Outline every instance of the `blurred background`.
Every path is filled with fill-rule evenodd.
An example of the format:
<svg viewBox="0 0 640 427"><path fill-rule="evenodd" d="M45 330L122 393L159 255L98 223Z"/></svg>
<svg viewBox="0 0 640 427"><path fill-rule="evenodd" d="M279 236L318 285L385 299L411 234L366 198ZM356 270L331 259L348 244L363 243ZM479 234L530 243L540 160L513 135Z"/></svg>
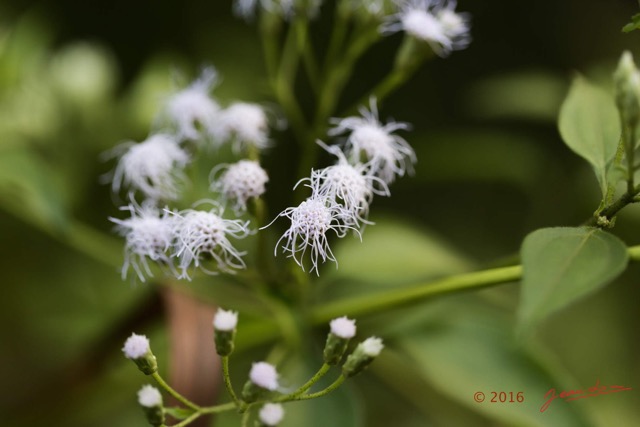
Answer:
<svg viewBox="0 0 640 427"><path fill-rule="evenodd" d="M121 281L122 242L112 234L108 216L120 216L109 187L100 179L114 167L103 154L123 140L144 140L162 97L173 90L182 76L189 80L203 64L215 64L224 78L215 95L224 103L237 99L270 103L256 27L232 16L230 1L50 1L0 0L0 265L2 288L0 302L0 424L8 426L132 426L145 425L134 395L145 379L120 355L123 341L133 331L147 331L162 362L169 354L166 299L154 286ZM485 267L516 254L526 233L544 226L577 225L590 216L599 201L599 189L589 166L562 144L556 128L557 113L572 77L578 72L609 88L616 61L626 48L640 58L640 31L625 35L620 30L639 9L632 0L570 0L530 2L460 0L457 9L471 13L473 42L466 50L427 63L412 79L385 102L380 115L412 123L413 131L405 135L418 154L415 176L401 179L392 186L392 197L376 199L371 218L379 224L367 230L363 244L341 243L336 248L341 270L327 269L319 284L331 298L379 287L410 284L416 280ZM500 359L515 351L508 336L518 295L517 285L507 285L472 296L456 297L362 321L363 327L390 336L391 356L348 389L330 409L310 403L305 411L335 411L335 425L480 426L640 426L640 400L637 390L563 405L569 413L523 415L508 405L478 405L466 391L524 391L533 408L540 408L543 390L556 386L553 379L582 388L599 382L640 387L639 265L632 265L619 280L549 320L532 339L536 348L524 357ZM398 34L384 39L357 64L357 77L344 93L343 106L349 105L386 73L401 39ZM267 196L273 213L287 206L295 171L275 173ZM640 244L640 211L632 206L623 212L614 231L629 245ZM297 159L289 133L283 132L264 160L267 170ZM313 43L325 43L330 13L313 23ZM320 421L296 422L295 412L283 426L312 425ZM221 286L212 299L226 302L228 288ZM470 352L487 359L476 365L463 358ZM261 356L246 351L240 366ZM520 373L532 383L509 382ZM542 359L549 377L537 375ZM458 331L452 339L441 331ZM198 284L184 286L197 293Z"/></svg>

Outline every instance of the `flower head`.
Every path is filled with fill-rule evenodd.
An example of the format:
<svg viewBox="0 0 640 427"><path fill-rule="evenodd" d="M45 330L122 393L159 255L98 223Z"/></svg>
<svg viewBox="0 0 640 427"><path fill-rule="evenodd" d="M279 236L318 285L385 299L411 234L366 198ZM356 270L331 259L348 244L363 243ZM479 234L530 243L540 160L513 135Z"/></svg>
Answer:
<svg viewBox="0 0 640 427"><path fill-rule="evenodd" d="M370 164L359 163L351 164L341 150L336 146L327 146L319 140L318 142L321 146L338 157L338 162L331 166L318 170L312 171L311 178L303 178L300 182L308 181L314 197L325 197L342 205L349 212L339 219L346 225L359 227L361 221L367 222L369 206L374 194L389 196L388 185L380 178L371 173Z"/></svg>
<svg viewBox="0 0 640 427"><path fill-rule="evenodd" d="M380 353L384 347L381 339L377 337L370 337L363 341L360 345L364 354L369 357L377 357Z"/></svg>
<svg viewBox="0 0 640 427"><path fill-rule="evenodd" d="M125 344L122 350L126 357L133 360L142 358L150 352L150 344L148 339L146 336L133 333L125 342Z"/></svg>
<svg viewBox="0 0 640 427"><path fill-rule="evenodd" d="M237 325L238 317L238 312L224 310L219 308L214 316L213 323L215 330L220 331L231 331L235 329Z"/></svg>
<svg viewBox="0 0 640 427"><path fill-rule="evenodd" d="M349 339L354 337L356 333L356 328L355 321L344 316L339 318L333 319L330 323L330 327L331 333L343 339Z"/></svg>
<svg viewBox="0 0 640 427"><path fill-rule="evenodd" d="M131 212L131 217L123 220L115 218L109 218L116 226L117 231L126 238L125 251L125 258L122 269L122 278L125 278L131 266L141 281L153 276L148 261L160 262L162 266L166 266L173 270L173 266L168 252L173 240L173 219L165 213L161 215L158 209L151 203L145 203L141 206L132 201L129 205L120 209Z"/></svg>
<svg viewBox="0 0 640 427"><path fill-rule="evenodd" d="M276 255L281 241L286 240L282 250L290 253L289 256L294 258L295 262L304 269L303 260L305 254L309 249L312 265L311 271L315 270L318 275L318 260L325 262L329 260L337 262L328 244L327 233L331 230L340 237L344 236L348 229L354 228L342 223L338 220L349 216L350 212L334 201L324 197L311 197L303 202L298 206L285 209L279 216L285 216L291 220L291 226L277 242L275 251Z"/></svg>
<svg viewBox="0 0 640 427"><path fill-rule="evenodd" d="M251 382L256 385L264 389L273 391L279 388L278 375L275 367L267 362L258 362L252 364L249 376Z"/></svg>
<svg viewBox="0 0 640 427"><path fill-rule="evenodd" d="M269 179L265 170L261 167L257 161L246 160L242 160L234 164L217 167L212 170L212 176L219 170L223 170L219 179L213 181L210 187L212 191L220 191L226 199L232 201L236 212L246 211L248 199L260 197L265 191L265 186Z"/></svg>
<svg viewBox="0 0 640 427"><path fill-rule="evenodd" d="M166 102L165 113L169 118L171 122L177 126L178 134L179 138L194 139L198 139L201 135L201 131L198 130L197 126L201 126L207 134L211 133L215 127L217 116L220 110L218 103L208 95L218 79L217 72L213 67L206 67L202 72L199 78L186 88L170 97Z"/></svg>
<svg viewBox="0 0 640 427"><path fill-rule="evenodd" d="M174 230L176 236L174 256L179 258L180 278L190 279L189 270L192 264L208 274L215 274L217 273L204 267L203 262L207 259L213 259L217 265L217 270L233 273L235 269L241 269L246 268L242 256L246 254L235 249L229 240L229 236L236 238L243 238L250 234L248 223L237 220L223 219L221 209L214 208L209 211L205 211L190 209L183 211L176 215Z"/></svg>
<svg viewBox="0 0 640 427"><path fill-rule="evenodd" d="M148 408L162 406L163 402L162 396L158 389L152 386L147 384L142 387L138 392L138 401L141 406Z"/></svg>
<svg viewBox="0 0 640 427"><path fill-rule="evenodd" d="M154 200L165 199L172 200L178 198L178 181L184 179L183 169L189 162L189 156L172 136L165 134L154 134L144 141L136 144L131 142L123 144L118 150L127 149L121 156L114 173L112 184L114 191L119 191L123 184L141 192L147 197Z"/></svg>
<svg viewBox="0 0 640 427"><path fill-rule="evenodd" d="M403 31L417 39L427 42L438 55L447 56L451 51L465 49L470 42L470 27L468 14L461 14L454 11L457 2L453 0L409 0L400 5L400 12L390 17L389 22L383 26L382 31L388 33Z"/></svg>
<svg viewBox="0 0 640 427"><path fill-rule="evenodd" d="M227 108L221 111L213 132L219 142L233 141L233 146L235 151L239 151L244 147L254 147L258 149L265 149L268 145L268 123L266 114L263 108L256 104L238 102L231 105Z"/></svg>
<svg viewBox="0 0 640 427"><path fill-rule="evenodd" d="M408 124L400 122L390 122L386 124L381 124L378 118L378 112L375 100L371 98L370 105L370 110L363 108L359 109L362 117L350 117L333 120L336 126L329 131L330 135L338 135L349 131L345 147L347 154L353 163L358 163L363 156L366 160L371 174L388 184L394 181L396 176L403 176L407 171L411 173L416 159L414 151L403 138L392 133L398 130L405 130L409 128Z"/></svg>
<svg viewBox="0 0 640 427"><path fill-rule="evenodd" d="M282 420L284 416L284 410L282 405L277 403L267 403L260 409L259 414L259 418L262 424L268 426L277 426Z"/></svg>

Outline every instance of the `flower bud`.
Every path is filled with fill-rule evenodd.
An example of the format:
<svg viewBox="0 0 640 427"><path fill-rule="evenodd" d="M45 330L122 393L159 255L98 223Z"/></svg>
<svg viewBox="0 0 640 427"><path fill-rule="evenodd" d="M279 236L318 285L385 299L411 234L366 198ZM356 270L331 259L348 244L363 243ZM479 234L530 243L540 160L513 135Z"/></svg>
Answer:
<svg viewBox="0 0 640 427"><path fill-rule="evenodd" d="M380 353L384 347L381 339L376 337L371 337L359 344L352 354L349 355L342 369L343 375L348 378L353 376L359 373L371 363Z"/></svg>
<svg viewBox="0 0 640 427"><path fill-rule="evenodd" d="M275 367L267 362L258 362L253 364L249 375L249 379L243 388L242 395L245 402L250 403L255 401L262 397L269 392L277 390L279 386L278 381L278 375Z"/></svg>
<svg viewBox="0 0 640 427"><path fill-rule="evenodd" d="M145 385L138 391L138 402L142 407L149 423L153 426L159 426L163 425L165 421L162 397L158 389L150 385Z"/></svg>
<svg viewBox="0 0 640 427"><path fill-rule="evenodd" d="M277 426L282 420L284 416L284 410L281 404L275 403L267 403L260 409L259 414L260 423L261 427L270 427Z"/></svg>
<svg viewBox="0 0 640 427"><path fill-rule="evenodd" d="M616 102L625 123L629 126L635 126L640 118L640 72L634 62L632 55L629 51L625 51L621 57L617 68L614 74L614 78L616 91Z"/></svg>
<svg viewBox="0 0 640 427"><path fill-rule="evenodd" d="M156 358L151 351L148 338L146 336L133 333L126 341L124 347L122 349L126 357L134 361L138 367L145 375L150 375L158 371Z"/></svg>
<svg viewBox="0 0 640 427"><path fill-rule="evenodd" d="M330 323L331 332L328 335L323 354L325 363L329 365L335 365L339 363L346 349L350 339L355 336L356 330L355 321L350 319L349 320L346 316L334 319Z"/></svg>
<svg viewBox="0 0 640 427"><path fill-rule="evenodd" d="M222 310L224 309L218 309L213 319L214 333L214 339L217 353L221 356L228 356L233 352L234 346L234 341L236 330L238 316L237 312Z"/></svg>

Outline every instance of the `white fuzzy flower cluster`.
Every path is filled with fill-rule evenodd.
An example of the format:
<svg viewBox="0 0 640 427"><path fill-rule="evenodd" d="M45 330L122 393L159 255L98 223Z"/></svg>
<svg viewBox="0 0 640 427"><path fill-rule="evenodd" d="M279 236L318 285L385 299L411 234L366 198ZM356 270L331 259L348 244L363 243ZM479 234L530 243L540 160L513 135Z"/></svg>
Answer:
<svg viewBox="0 0 640 427"><path fill-rule="evenodd" d="M468 14L455 12L457 0L408 0L400 3L400 10L396 13L389 16L388 21L382 28L384 35L400 31L404 31L411 36L429 44L437 55L446 56L455 50L465 49L471 41L470 32L470 18Z"/></svg>
<svg viewBox="0 0 640 427"><path fill-rule="evenodd" d="M360 109L362 117L350 117L334 120L336 126L330 130L329 135L348 134L341 150L338 145L330 146L317 142L324 148L338 158L337 164L312 172L310 177L302 179L296 186L303 183L312 190L312 195L298 206L285 209L278 217L287 217L291 222L291 226L282 236L276 244L276 255L281 242L283 251L304 269L303 259L308 251L311 262L311 270L319 274L318 262L337 261L329 246L328 232L332 231L337 237L344 237L350 229L360 235L363 224L371 224L367 219L370 204L374 194L386 196L390 195L388 186L396 177L412 171L416 159L414 151L404 139L393 132L408 129L408 125L404 123L392 122L382 125L379 121L376 103L372 98L370 110Z"/></svg>
<svg viewBox="0 0 640 427"><path fill-rule="evenodd" d="M199 78L182 90L167 98L156 121L160 127L141 143L127 142L116 148L113 153L120 157L112 178L112 189L117 192L123 189L133 192L140 192L143 197L159 201L171 201L179 199L181 194L180 189L187 179L184 170L192 161L193 147L188 142L196 142L197 149L206 144L219 147L225 144L232 144L236 153L265 149L269 144L269 126L267 114L260 105L243 102L232 103L228 108L223 108L209 93L219 79L215 70L211 67L204 69Z"/></svg>
<svg viewBox="0 0 640 427"><path fill-rule="evenodd" d="M141 406L148 408L157 407L162 406L163 402L162 396L159 390L152 386L147 384L142 387L138 392L138 401Z"/></svg>
<svg viewBox="0 0 640 427"><path fill-rule="evenodd" d="M128 191L130 203L120 209L131 213L128 219L109 218L116 224L116 231L125 238L125 258L122 270L123 279L131 268L142 282L153 275L151 265L155 263L179 279L190 279L194 267L212 275L220 271L230 273L246 267L242 257L246 254L234 248L230 240L243 238L250 234L249 222L223 218L224 209L214 202L214 208L209 210L160 208L166 203L180 203L189 206L190 202L181 200L185 189L192 187L188 181L186 169L199 156L207 154L210 150L203 150L207 144L219 147L229 143L236 154L244 153L254 155L269 145L269 130L267 114L259 105L242 102L233 103L224 109L209 93L219 79L215 69L208 67L192 84L165 99L156 122L164 126L141 143L127 142L113 150L120 157L112 177L112 187L115 192ZM250 199L260 197L265 191L268 175L257 161L243 160L231 165L217 165L211 172L211 177L221 172L219 177L211 183L210 189L232 205L236 215L244 214ZM142 198L142 203L136 203L136 197Z"/></svg>
<svg viewBox="0 0 640 427"><path fill-rule="evenodd" d="M160 213L159 209L147 204L141 207L133 202L121 210L131 211L132 217L124 220L109 218L117 224L118 231L126 238L125 253L125 260L122 270L123 279L131 266L141 281L153 276L148 260L154 261L165 268L179 279L191 279L190 273L193 266L208 274L215 274L219 271L232 273L236 270L246 268L242 257L246 253L236 250L228 238L242 239L251 233L248 221L226 219L222 217L222 209L215 207L208 211L189 209L175 213L165 209Z"/></svg>

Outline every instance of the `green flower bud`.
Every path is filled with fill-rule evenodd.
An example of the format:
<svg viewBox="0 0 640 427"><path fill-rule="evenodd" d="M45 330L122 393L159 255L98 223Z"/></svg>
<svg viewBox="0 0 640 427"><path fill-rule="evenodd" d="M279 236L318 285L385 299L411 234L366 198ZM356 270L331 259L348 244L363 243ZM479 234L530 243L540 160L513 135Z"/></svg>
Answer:
<svg viewBox="0 0 640 427"><path fill-rule="evenodd" d="M230 311L226 311L219 308L213 320L213 324L215 332L214 335L214 339L217 353L221 356L228 356L233 352L234 346L234 341L236 330L238 316L236 312Z"/></svg>
<svg viewBox="0 0 640 427"><path fill-rule="evenodd" d="M380 338L375 337L371 337L359 344L352 354L350 354L342 368L343 375L347 378L354 376L361 372L365 368L377 357L384 347Z"/></svg>
<svg viewBox="0 0 640 427"><path fill-rule="evenodd" d="M328 335L323 354L325 363L329 365L335 365L339 363L346 349L350 339L355 335L356 331L355 322L347 317L333 319L330 323L331 331Z"/></svg>

